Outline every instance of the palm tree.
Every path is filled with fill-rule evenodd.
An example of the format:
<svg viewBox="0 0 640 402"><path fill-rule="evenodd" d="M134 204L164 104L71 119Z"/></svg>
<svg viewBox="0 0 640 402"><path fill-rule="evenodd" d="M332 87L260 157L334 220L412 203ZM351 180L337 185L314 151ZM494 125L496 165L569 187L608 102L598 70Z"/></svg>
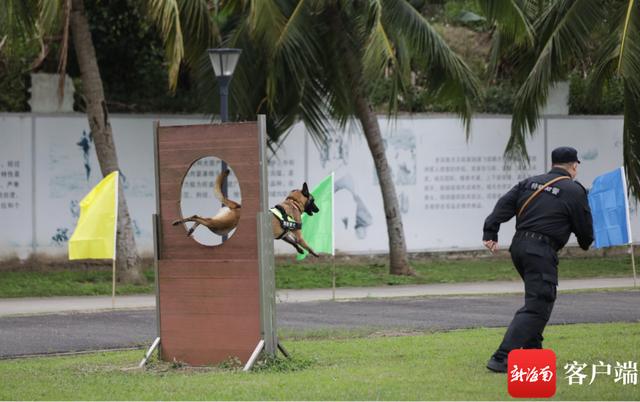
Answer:
<svg viewBox="0 0 640 402"><path fill-rule="evenodd" d="M112 130L106 105L102 82L87 18L84 7L84 0L8 0L0 9L0 37L5 34L9 41L19 37L31 39L38 38L43 44L46 36L62 32L59 72L61 76L60 88L63 88L69 42L72 37L83 86L83 94L86 100L88 120L102 174L106 175L119 168ZM117 254L118 280L125 283L142 283L146 282L138 259L131 221L124 193L120 192L118 217Z"/></svg>
<svg viewBox="0 0 640 402"><path fill-rule="evenodd" d="M324 140L331 118L343 127L354 118L360 124L371 152L380 184L386 219L390 254L390 273L395 274L413 274L408 261L401 214L378 120L370 100L372 85L387 78L393 83L389 92L389 115L395 115L398 97L410 86L410 78L414 61L424 61L429 86L441 99L445 99L463 120L467 130L472 110L472 100L478 96L478 83L467 65L452 51L424 17L406 0L237 0L215 2L210 11L218 42L226 46L243 48L243 56L235 74L232 96L237 101L237 114L249 116L261 111L269 116L271 135L273 139L300 119L320 143ZM166 0L153 0L155 21L161 26L167 49L179 49L182 35L178 28L180 21L204 21L196 16L194 3L208 3L195 0L172 1ZM176 66L182 59L173 58L170 65ZM173 15L172 23L159 17ZM185 34L184 43L189 43Z"/></svg>
<svg viewBox="0 0 640 402"><path fill-rule="evenodd" d="M621 80L624 88L624 116L623 143L624 163L629 181L631 191L637 198L640 194L640 0L478 0L490 20L495 22L499 32L529 32L529 40L522 40L523 35L511 35L508 45L496 53L509 54L516 63L517 70L522 76L522 83L516 97L513 115L511 136L506 151L510 156L526 158L525 138L535 131L540 117L540 110L546 102L550 86L565 78L578 61L586 61L594 41L594 31L605 37L596 44L597 50L589 67L588 86L593 97L597 98L608 81L615 79Z"/></svg>

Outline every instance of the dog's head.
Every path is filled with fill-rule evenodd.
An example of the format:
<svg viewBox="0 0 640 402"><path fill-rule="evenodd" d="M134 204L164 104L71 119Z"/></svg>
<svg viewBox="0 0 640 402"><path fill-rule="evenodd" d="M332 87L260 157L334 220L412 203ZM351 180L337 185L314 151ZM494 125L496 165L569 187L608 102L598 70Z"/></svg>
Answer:
<svg viewBox="0 0 640 402"><path fill-rule="evenodd" d="M310 193L306 181L301 190L292 190L289 194L287 198L295 200L299 205L303 207L303 211L307 213L310 217L315 213L319 212L319 209L315 203L314 196Z"/></svg>
<svg viewBox="0 0 640 402"><path fill-rule="evenodd" d="M303 187L301 192L304 197L306 197L306 200L304 210L309 216L311 216L315 213L319 212L319 209L315 203L314 196L310 193L306 182L304 182Z"/></svg>

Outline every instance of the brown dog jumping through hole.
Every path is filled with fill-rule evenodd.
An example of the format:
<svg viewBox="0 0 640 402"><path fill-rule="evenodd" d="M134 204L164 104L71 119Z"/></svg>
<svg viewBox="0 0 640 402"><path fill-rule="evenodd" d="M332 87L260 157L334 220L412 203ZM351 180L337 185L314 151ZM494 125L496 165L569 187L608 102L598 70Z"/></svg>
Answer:
<svg viewBox="0 0 640 402"><path fill-rule="evenodd" d="M303 211L310 216L319 211L312 194L310 193L306 181L301 190L297 189L291 191L284 201L272 208L272 230L274 239L281 239L293 246L299 254L303 254L305 249L311 254L317 257L319 256L306 242L302 235L302 225L301 220ZM222 191L222 184L231 171L227 169L219 174L216 179L214 189L215 196L224 206L214 217L206 218L197 215L193 215L187 218L177 220L172 223L174 226L188 222L195 222L187 232L187 236L191 236L199 225L203 225L216 234L222 236L226 235L236 227L239 221L241 212L241 205L236 202L225 197Z"/></svg>

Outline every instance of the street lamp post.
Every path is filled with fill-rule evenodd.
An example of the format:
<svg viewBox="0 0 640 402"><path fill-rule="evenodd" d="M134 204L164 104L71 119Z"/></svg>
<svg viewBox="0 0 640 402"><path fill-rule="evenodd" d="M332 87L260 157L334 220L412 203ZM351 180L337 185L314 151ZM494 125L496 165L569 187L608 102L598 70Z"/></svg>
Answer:
<svg viewBox="0 0 640 402"><path fill-rule="evenodd" d="M216 48L207 50L218 82L220 97L220 114L222 122L228 122L228 101L229 87L233 74L242 51L241 49L227 48Z"/></svg>
<svg viewBox="0 0 640 402"><path fill-rule="evenodd" d="M220 112L221 122L228 122L229 118L228 113L228 103L229 87L231 80L242 50L233 48L214 48L208 50L209 57L215 73L218 83L220 98ZM226 177L222 184L221 190L225 197L227 196L227 181ZM222 160L221 167L221 171L225 171L227 168L226 162ZM222 235L222 242L227 241L227 235Z"/></svg>

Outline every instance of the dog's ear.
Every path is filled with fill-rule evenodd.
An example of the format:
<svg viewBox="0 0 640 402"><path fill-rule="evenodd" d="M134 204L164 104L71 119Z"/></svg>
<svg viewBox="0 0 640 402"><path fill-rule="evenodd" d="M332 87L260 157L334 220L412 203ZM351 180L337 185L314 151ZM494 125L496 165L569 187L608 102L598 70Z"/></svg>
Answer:
<svg viewBox="0 0 640 402"><path fill-rule="evenodd" d="M303 183L302 193L305 197L309 197L309 190L306 182Z"/></svg>

